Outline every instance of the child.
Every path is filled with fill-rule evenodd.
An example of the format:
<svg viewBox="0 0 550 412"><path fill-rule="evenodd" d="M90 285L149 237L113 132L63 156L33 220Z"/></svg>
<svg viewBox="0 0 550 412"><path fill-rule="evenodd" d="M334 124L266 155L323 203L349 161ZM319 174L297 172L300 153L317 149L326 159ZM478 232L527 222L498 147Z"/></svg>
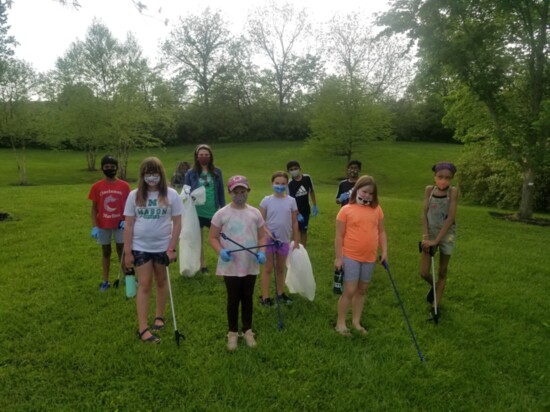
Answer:
<svg viewBox="0 0 550 412"><path fill-rule="evenodd" d="M214 157L210 146L203 144L199 144L195 150L194 155L194 163L193 168L186 173L184 184L190 186L191 192L201 186L205 186L206 200L205 205L196 206L197 213L201 230L201 244L200 269L203 274L209 272L205 263L203 241L203 234L202 229L205 227L210 228L211 223L211 219L217 210L226 205L224 192L222 171L214 166Z"/></svg>
<svg viewBox="0 0 550 412"><path fill-rule="evenodd" d="M311 177L307 174L302 174L300 168L298 161L292 160L287 163L287 170L292 178L288 185L289 195L295 199L298 207L298 223L299 227L301 244L306 248L307 242L307 232L310 213L315 217L318 215L318 209L315 194ZM311 196L313 206L310 210L309 197Z"/></svg>
<svg viewBox="0 0 550 412"><path fill-rule="evenodd" d="M273 173L271 180L274 194L264 197L260 204L260 211L266 223L269 236L278 241L277 245L266 247L266 262L263 268L262 283L262 295L259 302L263 306L272 306L273 302L269 295L269 290L271 275L273 268L273 261L275 257L275 265L277 293L277 299L282 301L287 304L291 304L292 300L284 293L284 276L286 259L289 253L290 241L290 236L292 231L294 242L294 249L299 248L299 234L297 217L298 211L295 199L289 196L285 193L289 179L287 173L280 171Z"/></svg>
<svg viewBox="0 0 550 412"><path fill-rule="evenodd" d="M357 181L352 191L348 204L339 211L336 221L335 252L336 256L334 265L338 269L344 268L344 290L338 301L337 309L338 315L335 330L345 336L350 336L350 331L346 325L346 316L351 303L352 309L352 327L360 333L366 334L367 330L361 323L361 317L368 286L376 263L378 248L381 252L380 261L387 261L387 238L384 226L384 215L378 201L377 186L373 178L369 176L361 176Z"/></svg>
<svg viewBox="0 0 550 412"><path fill-rule="evenodd" d="M219 256L216 275L224 277L227 293L227 316L229 326L227 348L231 352L237 349L239 304L241 305L242 331L246 344L250 347L255 347L256 343L252 329L253 295L256 277L259 273L259 264L265 263L265 252L252 249L256 255L244 250L232 253L231 250L240 249L240 247L228 240L219 238L222 232L230 239L245 247L251 247L264 244L264 220L258 209L247 204L247 199L250 188L245 176L234 176L229 179L227 186L229 194L232 199L231 203L221 209L213 216L209 234L209 242Z"/></svg>
<svg viewBox="0 0 550 412"><path fill-rule="evenodd" d="M92 201L91 212L92 227L91 236L97 239L97 243L102 246L102 263L103 281L100 285L100 291L106 291L110 286L109 279L111 251L111 239L114 237L116 244L116 249L119 263L121 263L123 247L123 232L124 222L123 211L130 189L129 184L122 180L117 179L116 175L118 168L118 162L116 158L110 155L105 155L101 161L101 167L104 174L105 178L93 184L87 197Z"/></svg>
<svg viewBox="0 0 550 412"><path fill-rule="evenodd" d="M440 253L438 276L436 284L436 302L434 302L434 292L432 287L426 297L428 302L439 306L445 289L446 283L448 264L454 248L456 227L455 222L458 194L457 188L450 185L457 170L453 163L441 162L432 167L435 177L435 185L430 185L425 188L423 211L423 239L421 245L422 250L420 266L420 273L422 278L432 286L432 277L430 273L430 265L431 261L430 248L439 249Z"/></svg>
<svg viewBox="0 0 550 412"><path fill-rule="evenodd" d="M183 161L183 162L178 163L178 164L172 176L171 181L171 185L174 189L179 190L181 190L182 186L183 186L184 182L185 175L190 168L190 166L188 162Z"/></svg>
<svg viewBox="0 0 550 412"><path fill-rule="evenodd" d="M350 160L347 165L347 179L342 180L339 184L338 189L336 196L336 203L342 206L348 204L350 197L351 192L358 178L362 165L360 161L356 160Z"/></svg>
<svg viewBox="0 0 550 412"><path fill-rule="evenodd" d="M155 157L148 157L141 162L137 189L133 190L128 197L124 211L126 218L124 234L124 260L126 268L135 266L139 284L136 301L139 328L137 333L138 337L142 342L153 343L159 343L161 339L150 331L159 331L164 327L164 311L168 294L167 279L167 266L177 258L176 247L181 229L181 218L183 207L182 200L173 188L169 188L164 168L159 159ZM151 294L153 274L156 281L157 289L155 319L150 330L148 324L149 300Z"/></svg>

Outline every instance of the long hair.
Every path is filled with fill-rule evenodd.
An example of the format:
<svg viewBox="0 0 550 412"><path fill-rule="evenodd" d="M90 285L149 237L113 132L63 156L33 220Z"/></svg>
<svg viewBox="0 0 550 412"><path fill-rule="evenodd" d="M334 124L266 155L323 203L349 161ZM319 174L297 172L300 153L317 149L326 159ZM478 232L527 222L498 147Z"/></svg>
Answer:
<svg viewBox="0 0 550 412"><path fill-rule="evenodd" d="M168 187L165 170L161 161L155 157L148 157L143 160L140 166L140 168L136 198L136 205L145 207L147 199L148 185L144 179L145 174L151 174L158 173L160 176L160 180L158 186L159 195L158 199L160 204L167 204L167 189Z"/></svg>
<svg viewBox="0 0 550 412"><path fill-rule="evenodd" d="M194 152L194 163L193 168L199 177L202 171L202 167L198 160L198 155L199 151L204 149L208 151L210 155L210 160L207 166L208 170L214 177L214 178L218 179L219 177L215 170L214 161L214 156L212 150L209 145L205 144L199 144L196 148Z"/></svg>
<svg viewBox="0 0 550 412"><path fill-rule="evenodd" d="M364 176L359 177L352 190L349 201L350 204L355 204L356 202L357 191L361 188L369 185L373 187L373 199L370 205L371 207L375 208L379 205L378 198L378 193L377 186L373 177L366 175L362 175Z"/></svg>

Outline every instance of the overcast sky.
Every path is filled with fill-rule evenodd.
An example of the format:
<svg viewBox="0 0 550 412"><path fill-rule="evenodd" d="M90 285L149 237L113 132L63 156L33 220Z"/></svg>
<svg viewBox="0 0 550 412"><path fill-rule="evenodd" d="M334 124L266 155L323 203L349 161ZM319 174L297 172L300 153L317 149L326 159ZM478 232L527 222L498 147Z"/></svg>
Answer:
<svg viewBox="0 0 550 412"><path fill-rule="evenodd" d="M108 27L116 38L123 41L129 31L136 36L142 47L146 56L154 63L157 57L159 41L165 39L179 16L184 16L190 13L198 14L208 6L221 10L225 19L231 22L233 32L237 33L241 31L249 10L262 2L258 0L141 0L150 8L142 15L136 10L131 0L78 0L82 6L78 11L68 6L62 6L55 0L15 0L12 9L8 10L8 23L11 27L10 34L14 36L19 44L15 49L16 57L31 63L39 71L53 70L56 59L64 54L71 43L77 39L83 40L95 16ZM337 12L360 12L366 15L387 9L387 0L289 0L297 7L304 6L315 19L323 22ZM165 18L169 20L168 27L164 23Z"/></svg>

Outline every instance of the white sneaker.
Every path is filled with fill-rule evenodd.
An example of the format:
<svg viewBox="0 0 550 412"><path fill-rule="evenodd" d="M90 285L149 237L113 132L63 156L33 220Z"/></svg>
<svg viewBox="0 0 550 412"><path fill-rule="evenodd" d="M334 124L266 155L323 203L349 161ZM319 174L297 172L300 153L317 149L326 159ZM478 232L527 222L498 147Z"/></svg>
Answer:
<svg viewBox="0 0 550 412"><path fill-rule="evenodd" d="M256 346L256 342L254 337L255 335L252 331L251 329L248 329L243 335L245 341L248 347L252 348Z"/></svg>
<svg viewBox="0 0 550 412"><path fill-rule="evenodd" d="M228 336L227 334L228 339L227 344L227 348L229 351L233 351L237 349L238 337L238 332L228 332Z"/></svg>

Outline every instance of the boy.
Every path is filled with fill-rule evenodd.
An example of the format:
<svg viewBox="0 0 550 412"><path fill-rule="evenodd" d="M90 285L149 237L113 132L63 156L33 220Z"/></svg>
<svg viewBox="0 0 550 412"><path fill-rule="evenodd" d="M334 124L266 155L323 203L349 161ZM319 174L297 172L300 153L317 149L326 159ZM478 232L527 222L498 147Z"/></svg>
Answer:
<svg viewBox="0 0 550 412"><path fill-rule="evenodd" d="M101 168L105 176L105 178L95 183L91 188L88 197L92 202L91 212L92 226L91 236L102 246L102 261L103 281L100 285L100 291L106 291L110 286L109 277L111 250L111 238L115 238L118 260L120 263L123 249L123 236L124 220L123 213L126 201L130 191L130 187L127 182L117 179L116 174L118 170L118 163L117 159L110 155L105 155L101 161Z"/></svg>
<svg viewBox="0 0 550 412"><path fill-rule="evenodd" d="M336 196L336 203L342 206L348 204L350 195L353 188L356 182L361 171L361 162L357 160L350 160L347 165L347 179L342 180L339 184L338 189Z"/></svg>
<svg viewBox="0 0 550 412"><path fill-rule="evenodd" d="M318 209L315 194L311 177L307 174L302 174L301 171L300 165L297 161L293 160L287 163L287 170L291 176L291 180L288 184L289 195L295 199L298 207L298 222L300 234L300 242L305 248L307 243L307 233L310 213L315 217L318 215ZM311 196L313 206L310 210L309 196Z"/></svg>

